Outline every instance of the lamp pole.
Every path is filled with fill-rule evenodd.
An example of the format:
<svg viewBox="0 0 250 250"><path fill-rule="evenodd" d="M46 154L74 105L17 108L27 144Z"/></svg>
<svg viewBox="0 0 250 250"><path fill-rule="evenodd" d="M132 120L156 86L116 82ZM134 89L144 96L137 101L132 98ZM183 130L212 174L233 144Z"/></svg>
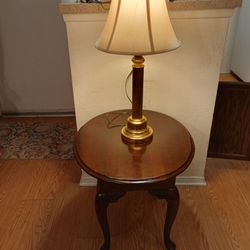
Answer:
<svg viewBox="0 0 250 250"><path fill-rule="evenodd" d="M134 56L132 60L133 64L132 99L132 115L128 117L126 126L122 128L121 132L122 138L125 143L132 144L147 144L151 142L153 137L153 129L147 125L147 118L143 114L143 89L144 67L144 63L145 59L141 56Z"/></svg>

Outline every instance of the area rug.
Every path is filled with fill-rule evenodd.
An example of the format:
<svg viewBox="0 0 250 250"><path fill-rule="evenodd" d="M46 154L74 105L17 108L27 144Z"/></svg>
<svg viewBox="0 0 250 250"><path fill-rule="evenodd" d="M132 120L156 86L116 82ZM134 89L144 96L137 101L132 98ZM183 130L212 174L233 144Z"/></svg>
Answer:
<svg viewBox="0 0 250 250"><path fill-rule="evenodd" d="M62 119L62 121L55 119L48 119L44 123L44 117L42 122L37 119L27 119L27 121L23 121L8 119L2 119L0 122L0 159L73 159L73 143L76 133L76 127L74 119Z"/></svg>

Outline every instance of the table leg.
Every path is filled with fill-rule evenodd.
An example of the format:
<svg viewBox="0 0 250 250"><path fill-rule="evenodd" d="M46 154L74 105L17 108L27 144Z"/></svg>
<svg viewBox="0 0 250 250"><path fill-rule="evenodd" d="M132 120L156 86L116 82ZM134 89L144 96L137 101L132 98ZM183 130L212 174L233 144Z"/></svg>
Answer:
<svg viewBox="0 0 250 250"><path fill-rule="evenodd" d="M109 250L110 248L110 233L109 226L107 218L107 212L108 202L105 197L105 195L99 194L97 192L95 205L96 209L96 214L100 225L103 233L104 239L104 243L101 248L101 250Z"/></svg>
<svg viewBox="0 0 250 250"><path fill-rule="evenodd" d="M164 237L165 245L167 250L173 250L177 249L175 244L170 238L171 229L177 214L179 205L179 194L178 190L175 185L170 187L166 190L150 190L149 192L160 199L165 199L167 202L167 211L165 223L164 228Z"/></svg>
<svg viewBox="0 0 250 250"><path fill-rule="evenodd" d="M107 215L107 210L109 203L114 202L115 202L125 194L124 192L110 193L103 193L100 187L98 187L97 190L95 205L96 210L96 214L103 233L104 239L104 243L100 249L101 250L109 250L110 248L110 241L111 243L110 236L110 232L108 220Z"/></svg>
<svg viewBox="0 0 250 250"><path fill-rule="evenodd" d="M167 250L172 250L176 249L175 243L172 240L171 242L170 235L171 229L177 214L179 205L179 193L177 188L175 187L170 189L169 188L168 193L166 199L168 204L166 218L164 229L164 239Z"/></svg>

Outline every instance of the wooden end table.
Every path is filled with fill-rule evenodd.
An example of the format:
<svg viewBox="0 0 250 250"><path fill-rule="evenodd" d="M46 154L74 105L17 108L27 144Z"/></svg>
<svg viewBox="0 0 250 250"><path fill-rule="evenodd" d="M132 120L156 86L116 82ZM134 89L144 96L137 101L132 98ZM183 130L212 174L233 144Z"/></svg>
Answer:
<svg viewBox="0 0 250 250"><path fill-rule="evenodd" d="M127 145L121 141L120 124L125 124L128 116L128 111L123 110L106 113L98 116L88 122L81 128L77 134L74 148L77 161L81 168L93 177L97 178L96 211L97 217L103 232L104 240L101 250L110 250L110 233L107 215L107 210L109 203L115 202L124 195L127 191L142 190L148 190L150 194L154 195L160 199L166 199L168 205L164 229L164 239L167 250L171 250L176 248L174 243L170 238L170 232L178 210L179 202L179 194L175 184L176 177L188 167L194 156L194 144L192 138L186 128L180 123L174 119L161 113L150 111L144 112L148 119L149 123L154 129L153 141L149 145L144 146Z"/></svg>

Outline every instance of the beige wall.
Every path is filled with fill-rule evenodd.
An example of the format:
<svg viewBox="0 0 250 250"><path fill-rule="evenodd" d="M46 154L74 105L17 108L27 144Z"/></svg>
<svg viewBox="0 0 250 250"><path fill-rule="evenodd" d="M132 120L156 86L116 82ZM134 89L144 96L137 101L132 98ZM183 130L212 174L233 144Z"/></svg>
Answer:
<svg viewBox="0 0 250 250"><path fill-rule="evenodd" d="M233 51L231 68L233 72L237 74L242 80L246 82L250 82L250 30L250 26L249 28L250 22L250 1L244 0L246 1L243 1L239 16L239 23L238 23L236 35L234 47Z"/></svg>
<svg viewBox="0 0 250 250"><path fill-rule="evenodd" d="M230 18L228 30L226 38L226 42L225 44L223 57L220 73L230 73L231 71L231 67L233 50L235 39L235 35L237 30L239 15L241 8L235 8L232 17Z"/></svg>
<svg viewBox="0 0 250 250"><path fill-rule="evenodd" d="M196 154L190 167L182 176L179 181L183 183L204 184L204 171L212 119L224 44L227 30L229 17L233 14L231 10L209 10L207 11L178 11L170 13L175 31L182 44L178 50L168 53L146 57L145 78L145 87L144 108L159 111L170 115L182 122L190 131L194 139L196 147ZM79 14L77 15L64 15L67 27L72 75L78 129L92 117L111 110L131 107L124 94L124 81L131 67L130 57L126 56L112 55L100 52L94 48L94 44L102 28L106 14ZM83 185L92 180L83 176Z"/></svg>
<svg viewBox="0 0 250 250"><path fill-rule="evenodd" d="M73 99L71 83L66 34L65 27L62 17L58 9L58 4L61 0L40 0L42 1L28 0L8 1L0 0L0 97L1 109L5 112L50 112L73 111Z"/></svg>

